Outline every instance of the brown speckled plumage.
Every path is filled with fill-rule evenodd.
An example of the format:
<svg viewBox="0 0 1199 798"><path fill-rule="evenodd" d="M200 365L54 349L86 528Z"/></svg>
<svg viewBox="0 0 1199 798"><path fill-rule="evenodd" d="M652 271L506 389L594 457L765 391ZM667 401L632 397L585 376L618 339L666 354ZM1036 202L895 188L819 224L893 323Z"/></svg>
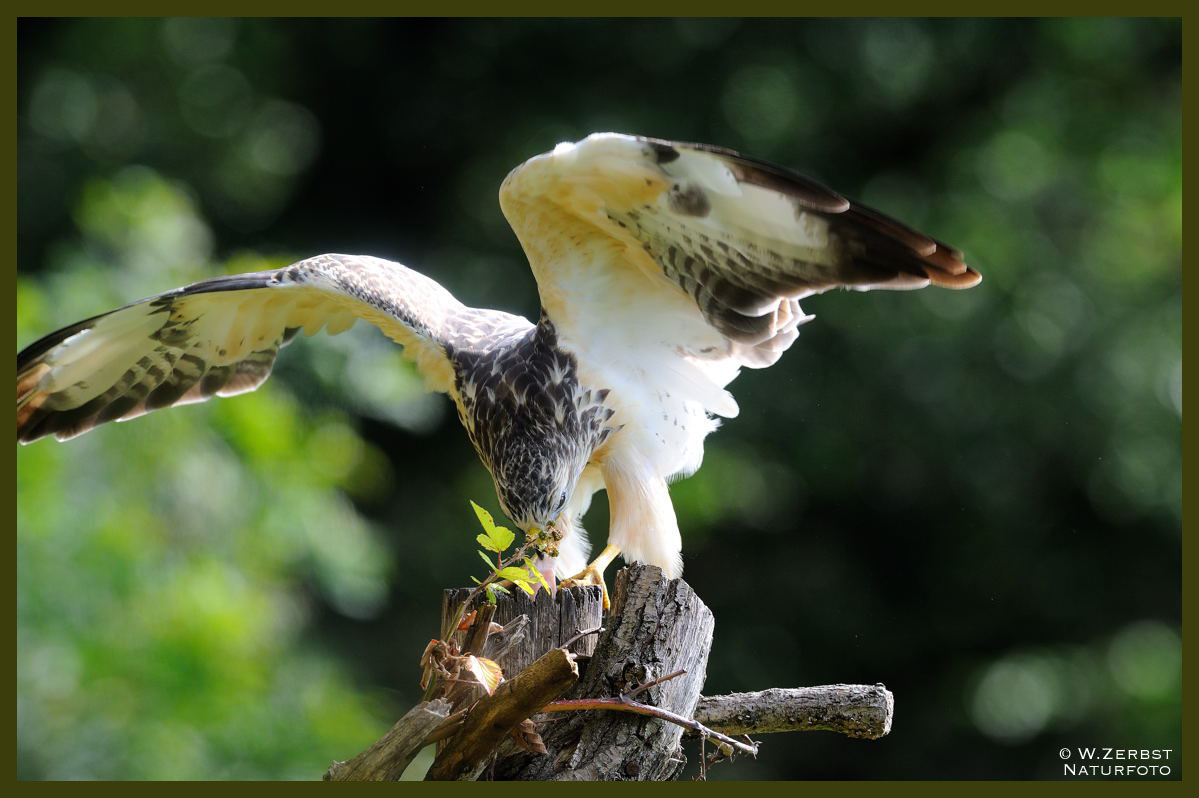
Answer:
<svg viewBox="0 0 1199 798"><path fill-rule="evenodd" d="M455 399L461 421L483 463L493 475L499 499L508 515L524 527L557 517L570 497L567 492L594 451L598 450L614 429L606 425L614 411L603 404L608 391L585 389L579 384L575 356L559 349L553 324L543 316L537 325L499 337L466 340L446 347L456 373ZM556 476L560 463L578 465L565 484Z"/></svg>

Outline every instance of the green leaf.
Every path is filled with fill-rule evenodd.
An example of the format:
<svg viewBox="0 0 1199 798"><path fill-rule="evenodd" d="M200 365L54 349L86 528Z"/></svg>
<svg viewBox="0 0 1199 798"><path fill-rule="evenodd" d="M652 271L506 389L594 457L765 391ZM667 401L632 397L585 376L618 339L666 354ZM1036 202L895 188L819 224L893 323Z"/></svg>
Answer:
<svg viewBox="0 0 1199 798"><path fill-rule="evenodd" d="M497 575L501 578L515 581L521 580L528 581L528 575L523 567L509 566L498 571Z"/></svg>
<svg viewBox="0 0 1199 798"><path fill-rule="evenodd" d="M472 576L468 577L476 584L482 584L481 581L476 578Z"/></svg>
<svg viewBox="0 0 1199 798"><path fill-rule="evenodd" d="M493 584L489 586L495 590L500 592L506 595L510 595L510 591L502 585L497 583L493 583Z"/></svg>
<svg viewBox="0 0 1199 798"><path fill-rule="evenodd" d="M489 603L496 604L497 602L495 591L496 586L494 584L490 584L485 587L485 590Z"/></svg>
<svg viewBox="0 0 1199 798"><path fill-rule="evenodd" d="M477 552L487 565L490 572L495 569L495 564L484 552L476 550Z"/></svg>
<svg viewBox="0 0 1199 798"><path fill-rule="evenodd" d="M513 580L514 584L521 589L527 594L531 596L534 595L535 590L531 584L528 581L517 579Z"/></svg>
<svg viewBox="0 0 1199 798"><path fill-rule="evenodd" d="M497 551L504 551L512 544L515 538L515 534L508 528L501 526L495 526L489 533L490 537L498 547Z"/></svg>
<svg viewBox="0 0 1199 798"><path fill-rule="evenodd" d="M477 536L477 541L485 548L495 552L500 553L507 549L515 539L515 534L508 528L496 525L492 515L486 510L471 500L471 504L486 534Z"/></svg>
<svg viewBox="0 0 1199 798"><path fill-rule="evenodd" d="M470 503L475 512L482 527L490 536L496 528L492 515L486 510L471 500Z"/></svg>
<svg viewBox="0 0 1199 798"><path fill-rule="evenodd" d="M535 578L544 588L548 592L552 591L550 587L539 570L535 566L527 557L524 562L530 576Z"/></svg>

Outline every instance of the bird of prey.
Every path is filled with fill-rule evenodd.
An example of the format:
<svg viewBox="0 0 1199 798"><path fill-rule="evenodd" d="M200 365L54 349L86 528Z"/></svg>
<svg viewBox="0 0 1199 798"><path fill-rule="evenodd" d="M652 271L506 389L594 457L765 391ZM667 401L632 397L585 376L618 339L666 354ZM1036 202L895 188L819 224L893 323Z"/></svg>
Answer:
<svg viewBox="0 0 1199 798"><path fill-rule="evenodd" d="M340 333L362 318L403 346L431 390L448 393L480 459L492 475L501 508L517 526L533 535L551 528L561 543L538 559L543 572L603 585L602 572L617 555L658 566L671 578L681 574L681 540L667 485L700 467L705 437L739 409L726 387L742 369L774 365L808 319L798 302L828 289L969 288L982 279L957 250L793 172L721 147L607 133L559 145L513 169L500 186L500 205L528 257L542 305L536 322L506 312L465 306L436 282L398 263L367 256L322 254L279 269L213 278L147 298L63 328L26 347L17 357L17 438L26 443L51 434L64 441L109 420L128 420L151 410L254 390L267 378L279 349L298 331ZM606 489L611 517L606 549L587 566L589 546L580 520L599 489Z"/></svg>

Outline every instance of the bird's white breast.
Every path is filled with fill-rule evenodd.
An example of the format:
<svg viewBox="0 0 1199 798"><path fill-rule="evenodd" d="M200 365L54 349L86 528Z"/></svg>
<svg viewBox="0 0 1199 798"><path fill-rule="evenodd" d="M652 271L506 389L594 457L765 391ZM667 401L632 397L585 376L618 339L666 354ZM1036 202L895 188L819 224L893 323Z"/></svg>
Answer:
<svg viewBox="0 0 1199 798"><path fill-rule="evenodd" d="M559 345L577 356L579 382L586 389L611 391L605 403L616 411L608 425L617 429L606 447L606 456L634 455L648 465L655 476L666 478L693 473L702 461L704 438L719 425L715 416L734 417L739 410L734 399L723 387L737 375L737 363L727 358L701 359L687 354L711 347L723 348L725 344L696 314L687 297L672 286L667 295L678 293L679 303L663 302L663 292L644 290L644 276L623 271L560 263L558 269L572 269L572 304L604 298L603 305L579 316L592 319L585 336L560 336ZM678 345L680 339L693 342L687 349ZM585 252L579 252L579 260L587 260ZM603 286L588 285L595 281L605 282Z"/></svg>

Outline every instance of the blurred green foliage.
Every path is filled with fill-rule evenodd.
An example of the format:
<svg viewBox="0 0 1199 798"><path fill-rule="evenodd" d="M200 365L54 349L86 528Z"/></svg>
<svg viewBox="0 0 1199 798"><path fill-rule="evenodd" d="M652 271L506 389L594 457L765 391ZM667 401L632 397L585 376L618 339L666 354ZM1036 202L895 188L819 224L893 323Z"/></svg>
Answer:
<svg viewBox="0 0 1199 798"><path fill-rule="evenodd" d="M714 769L712 778L1057 778L1062 745L1181 749L1181 23L1176 20L624 20L312 21L305 20L21 20L18 26L18 348L72 321L208 275L266 268L319 252L348 251L392 257L435 277L466 302L533 315L534 284L494 197L505 173L524 158L601 129L723 144L800 170L963 249L985 281L971 292L835 293L804 302L818 318L774 369L743 374L732 387L745 411L710 438L704 468L672 489L683 532L686 576L718 618L707 693L834 682L885 682L897 695L896 731L877 744L815 734L767 738L760 759ZM468 497L491 497L491 484L441 396L428 396L391 342L362 325L341 336L293 342L259 392L103 427L67 444L42 441L17 451L18 775L23 778L317 778L329 761L359 752L417 698L417 656L437 629L438 589L466 580L472 560ZM587 523L602 542L607 511L600 499Z"/></svg>
<svg viewBox="0 0 1199 798"><path fill-rule="evenodd" d="M296 573L305 574L333 607L353 617L378 612L395 559L375 529L357 513L342 490L370 485L355 478L369 449L340 411L306 415L284 387L252 394L247 401L214 403L85 436L71 445L22 448L18 460L18 730L24 775L52 778L306 778L323 758L342 755L386 719L381 708L356 692L334 656L305 634L308 602ZM145 169L87 184L76 217L86 242L108 247L116 263L137 265L158 253L170 280L189 281L209 267L198 250L208 231L180 191ZM74 314L121 302L122 281L77 246L61 253L69 279L41 281L21 277L18 284L18 340L28 340L54 323L48 309ZM267 268L272 264L241 259L237 267Z"/></svg>

